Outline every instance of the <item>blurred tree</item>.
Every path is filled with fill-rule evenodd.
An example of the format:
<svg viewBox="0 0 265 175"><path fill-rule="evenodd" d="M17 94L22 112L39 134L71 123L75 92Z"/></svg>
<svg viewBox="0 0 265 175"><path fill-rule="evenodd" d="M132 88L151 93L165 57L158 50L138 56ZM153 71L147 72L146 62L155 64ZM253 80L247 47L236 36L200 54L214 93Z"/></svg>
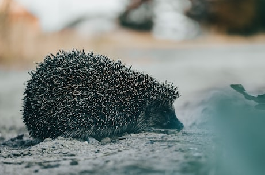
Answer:
<svg viewBox="0 0 265 175"><path fill-rule="evenodd" d="M13 60L18 61L25 60L33 56L34 52L33 48L35 44L36 36L40 33L39 23L38 19L20 4L16 1L12 0L0 0L0 62L12 62Z"/></svg>
<svg viewBox="0 0 265 175"><path fill-rule="evenodd" d="M8 12L10 5L10 0L3 0L1 1L0 2L0 63L5 57L5 51L8 50L9 50L9 35L7 35L8 31Z"/></svg>
<svg viewBox="0 0 265 175"><path fill-rule="evenodd" d="M188 10L186 14L190 17L202 23L202 25L211 26L215 27L218 30L224 32L235 34L240 34L245 35L252 34L261 30L265 30L265 17L264 19L265 11L265 0L190 0L192 4L192 8Z"/></svg>
<svg viewBox="0 0 265 175"><path fill-rule="evenodd" d="M153 26L153 23L152 0L131 0L125 11L120 15L119 19L120 25L124 26L125 27L140 30L151 30Z"/></svg>

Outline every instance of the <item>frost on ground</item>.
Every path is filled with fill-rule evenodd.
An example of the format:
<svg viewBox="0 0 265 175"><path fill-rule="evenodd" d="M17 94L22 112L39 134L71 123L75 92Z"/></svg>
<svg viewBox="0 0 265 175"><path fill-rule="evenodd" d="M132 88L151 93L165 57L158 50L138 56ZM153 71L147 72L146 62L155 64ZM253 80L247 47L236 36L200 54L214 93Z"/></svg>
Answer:
<svg viewBox="0 0 265 175"><path fill-rule="evenodd" d="M205 139L206 134L204 132L184 131L180 132L172 131L165 131L161 133L150 132L128 135L113 141L108 140L99 142L90 138L89 142L72 139L58 138L54 140L48 139L36 145L20 149L11 146L1 146L0 163L1 174L29 174L36 172L43 174L53 173L54 174L119 174L175 174L179 173L184 174L189 174L195 172L203 172L204 168L202 165L206 158L205 152Z"/></svg>

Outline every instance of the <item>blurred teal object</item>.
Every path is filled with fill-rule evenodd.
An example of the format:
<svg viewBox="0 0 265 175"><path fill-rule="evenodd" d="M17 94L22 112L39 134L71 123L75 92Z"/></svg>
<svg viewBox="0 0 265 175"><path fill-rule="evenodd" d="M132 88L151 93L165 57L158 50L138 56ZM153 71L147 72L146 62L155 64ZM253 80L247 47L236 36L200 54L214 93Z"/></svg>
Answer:
<svg viewBox="0 0 265 175"><path fill-rule="evenodd" d="M241 84L233 84L229 86L236 91L222 91L214 95L208 102L209 106L212 108L211 113L213 121L214 131L217 136L217 138L214 144L213 154L211 162L216 162L211 165L214 167L216 174L221 175L260 175L264 174L265 170L264 164L265 160L265 126L264 128L265 120L265 115L264 100L265 94L256 96L249 95Z"/></svg>

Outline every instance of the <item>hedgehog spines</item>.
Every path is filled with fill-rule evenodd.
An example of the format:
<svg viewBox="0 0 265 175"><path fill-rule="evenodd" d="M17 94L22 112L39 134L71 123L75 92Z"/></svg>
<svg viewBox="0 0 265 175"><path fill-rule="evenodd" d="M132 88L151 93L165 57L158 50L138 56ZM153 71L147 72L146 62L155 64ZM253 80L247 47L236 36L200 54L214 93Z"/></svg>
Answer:
<svg viewBox="0 0 265 175"><path fill-rule="evenodd" d="M120 61L114 61L103 55L95 55L92 51L86 54L84 50L79 51L75 50L68 52L61 50L55 54L51 54L45 57L43 62L38 64L35 71L30 72L31 78L28 82L24 95L24 102L23 119L28 129L31 136L43 139L49 137L54 138L58 136L75 137L84 137L91 136L99 139L103 137L125 133L136 132L147 126L146 121L145 110L157 102L163 105L167 104L172 105L173 101L179 97L177 89L173 85L166 82L162 84L147 74L135 71L127 67Z"/></svg>

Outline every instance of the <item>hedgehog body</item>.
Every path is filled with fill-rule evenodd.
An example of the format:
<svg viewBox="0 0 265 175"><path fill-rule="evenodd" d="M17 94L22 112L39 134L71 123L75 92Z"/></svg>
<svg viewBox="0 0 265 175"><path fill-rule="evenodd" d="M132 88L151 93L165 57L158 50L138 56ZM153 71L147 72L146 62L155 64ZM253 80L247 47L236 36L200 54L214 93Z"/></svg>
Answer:
<svg viewBox="0 0 265 175"><path fill-rule="evenodd" d="M59 51L56 55L47 55L43 62L38 65L35 71L30 72L31 78L27 83L26 89L24 93L24 100L23 119L32 137L41 139L50 138L55 138L59 136L67 137L82 138L93 137L99 140L105 137L118 136L127 133L136 133L148 127L183 129L182 123L176 118L175 111L172 104L178 96L177 88L165 83L160 83L150 76L146 74L132 70L119 61L114 61L103 55L95 55L91 52L87 54L83 51L75 51L70 52Z"/></svg>

